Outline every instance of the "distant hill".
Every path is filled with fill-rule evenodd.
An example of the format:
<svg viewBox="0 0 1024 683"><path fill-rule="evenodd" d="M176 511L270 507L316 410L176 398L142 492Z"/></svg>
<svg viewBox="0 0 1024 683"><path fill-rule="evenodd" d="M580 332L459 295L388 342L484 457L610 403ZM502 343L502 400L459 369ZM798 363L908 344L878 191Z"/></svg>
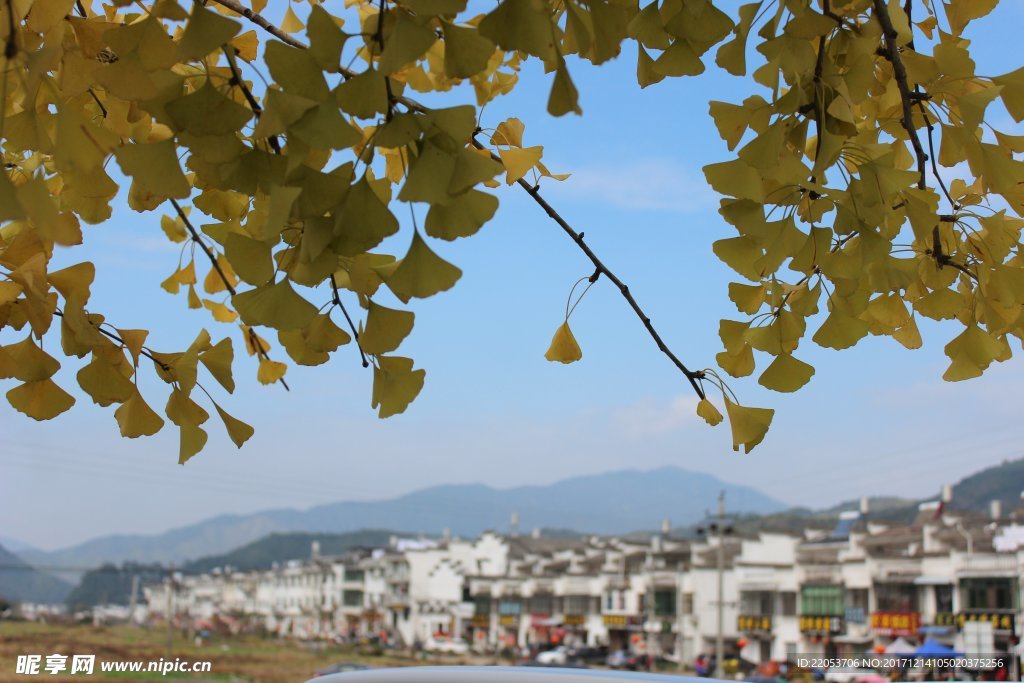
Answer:
<svg viewBox="0 0 1024 683"><path fill-rule="evenodd" d="M1021 497L1024 492L1024 458L1014 460L1006 460L1000 465L986 469L965 478L953 486L953 503L955 508L987 512L990 501L995 500L1001 501L1004 513L1011 512L1021 505Z"/></svg>
<svg viewBox="0 0 1024 683"><path fill-rule="evenodd" d="M126 562L121 568L110 563L87 572L82 577L80 582L68 595L64 601L72 613L100 604L109 604L130 605L133 586L133 576L139 577L136 598L140 603L144 600L142 586L161 581L166 575L166 571L159 565L144 565Z"/></svg>
<svg viewBox="0 0 1024 683"><path fill-rule="evenodd" d="M72 588L70 584L47 573L35 569L16 555L0 545L0 597L10 602L28 602L51 603L62 602Z"/></svg>
<svg viewBox="0 0 1024 683"><path fill-rule="evenodd" d="M184 573L203 573L218 567L230 567L244 571L269 568L275 562L306 558L310 556L313 542L319 542L321 555L336 555L355 548L364 547L378 547L386 545L395 532L384 530L363 530L338 534L326 533L274 533L227 553L205 557L185 564L181 569Z"/></svg>
<svg viewBox="0 0 1024 683"><path fill-rule="evenodd" d="M648 471L631 470L577 477L546 485L498 489L479 484L435 486L389 500L321 505L303 511L291 509L273 510L247 515L225 515L156 535L121 535L101 537L64 550L25 552L25 557L34 562L61 565L99 565L105 562L181 562L212 555L219 555L276 532L339 533L365 529L393 529L397 532L439 534L446 528L456 535L475 536L488 529L507 530L511 513L518 513L522 532L541 527L572 529L585 533L612 534L657 527L665 517L680 525L696 522L714 504L719 491L725 491L731 509L751 513L768 513L784 509L784 504L753 488L725 483L713 476L672 466Z"/></svg>

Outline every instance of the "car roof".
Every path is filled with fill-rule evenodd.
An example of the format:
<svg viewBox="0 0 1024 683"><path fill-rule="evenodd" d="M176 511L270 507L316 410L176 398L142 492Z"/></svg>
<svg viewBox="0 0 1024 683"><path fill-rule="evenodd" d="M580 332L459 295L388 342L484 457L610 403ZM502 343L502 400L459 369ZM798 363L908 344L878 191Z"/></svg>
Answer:
<svg viewBox="0 0 1024 683"><path fill-rule="evenodd" d="M643 673L632 673L598 670L564 669L523 667L472 666L428 666L375 669L334 674L316 679L316 683L549 683L636 683L646 681L652 683L706 683L711 679Z"/></svg>

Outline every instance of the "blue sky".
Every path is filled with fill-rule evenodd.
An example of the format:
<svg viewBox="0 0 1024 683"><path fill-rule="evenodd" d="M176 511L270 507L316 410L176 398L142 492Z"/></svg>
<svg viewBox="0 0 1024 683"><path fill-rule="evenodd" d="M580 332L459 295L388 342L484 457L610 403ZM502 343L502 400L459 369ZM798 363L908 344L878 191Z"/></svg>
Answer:
<svg viewBox="0 0 1024 683"><path fill-rule="evenodd" d="M425 389L406 414L382 422L369 407L371 373L361 368L354 348L343 348L326 367L288 369L291 391L257 385L247 357L235 367L240 387L220 404L258 428L255 437L239 452L213 423L208 448L184 467L177 466L177 431L168 428L152 439L122 440L110 409L97 408L79 391L76 408L50 423L36 424L0 403L5 449L0 455L0 533L48 549L111 533L160 531L220 513L387 497L437 483L480 482L502 487L617 469L677 465L755 487L791 504L824 505L866 494L923 496L984 466L1021 455L1020 385L1024 372L1018 358L991 368L983 379L951 385L940 380L947 363L941 347L957 332L951 326L922 325L926 349L908 352L891 340L870 338L842 354L804 343L797 355L818 369L811 383L794 396L766 392L751 378L730 381L743 402L778 410L767 440L750 455L733 454L727 424L711 429L696 417L690 387L657 350L619 294L603 280L592 288L571 319L585 359L567 367L542 358L574 281L593 272L587 260L522 192L503 188L498 216L475 238L431 246L465 272L455 289L415 305L416 328L401 349L428 370ZM575 174L563 183L545 183L542 191L632 290L668 344L691 367L714 366L719 318L739 316L726 295L731 272L711 254L712 241L731 234L716 212L717 198L704 184L701 166L729 157L707 113L707 100L740 101L757 87L711 68L700 78L666 81L642 91L634 83L635 60L628 54L599 68L573 65L585 116L553 119L545 113L548 77L528 67L515 94L488 106L483 122L491 127L512 114L526 121L526 145L543 144L549 169ZM119 327L149 327L155 349L176 349L204 325L218 338L230 331L158 288L177 263L178 248L164 240L157 214L137 214L123 206L109 223L85 228L86 246L68 255L95 260L99 272L91 306ZM1024 5L1007 0L1000 9L971 28L979 74L996 75L1021 65L1006 46L1018 43ZM989 121L1006 132L1024 133L996 106ZM410 236L407 226L392 248L400 254ZM143 388L159 392L158 381L144 373Z"/></svg>

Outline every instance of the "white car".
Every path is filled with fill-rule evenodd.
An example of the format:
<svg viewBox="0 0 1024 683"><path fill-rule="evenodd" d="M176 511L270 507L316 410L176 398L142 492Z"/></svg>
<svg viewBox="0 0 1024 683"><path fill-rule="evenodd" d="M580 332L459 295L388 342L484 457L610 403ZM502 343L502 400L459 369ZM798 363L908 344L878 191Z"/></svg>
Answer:
<svg viewBox="0 0 1024 683"><path fill-rule="evenodd" d="M568 649L561 645L549 650L541 652L537 655L535 660L538 664L553 665L566 665L568 657Z"/></svg>
<svg viewBox="0 0 1024 683"><path fill-rule="evenodd" d="M464 639L438 638L428 638L424 645L424 649L428 652L462 655L468 654L469 650L469 645Z"/></svg>

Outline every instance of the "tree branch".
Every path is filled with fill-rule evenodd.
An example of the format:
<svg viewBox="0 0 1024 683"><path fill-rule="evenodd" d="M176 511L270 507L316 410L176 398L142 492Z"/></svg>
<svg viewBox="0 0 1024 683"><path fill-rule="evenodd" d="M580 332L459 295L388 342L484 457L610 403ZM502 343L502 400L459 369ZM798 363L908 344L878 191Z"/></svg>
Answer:
<svg viewBox="0 0 1024 683"><path fill-rule="evenodd" d="M658 347L685 376L698 396L704 400L705 394L699 382L704 377L702 372L689 370L666 345L651 323L650 319L636 301L625 284L611 271L604 264L583 240L583 234L575 231L540 194L539 189L520 179L517 183L562 229L579 247L595 266L597 272L604 275L619 289L620 293L637 315ZM238 13L276 37L296 47L305 48L304 44L288 36L264 18L241 5L237 0L211 0ZM411 111L426 113L430 110L416 101L403 96L398 96L393 99ZM347 79L358 74L341 66L340 74ZM481 150L490 151L474 137L471 141L474 147ZM501 163L500 157L491 152L491 157Z"/></svg>
<svg viewBox="0 0 1024 683"><path fill-rule="evenodd" d="M330 279L332 290L332 302L340 308L352 332L353 337L360 354L363 368L370 366L359 339L359 334L340 297L334 274L331 274Z"/></svg>
<svg viewBox="0 0 1024 683"><path fill-rule="evenodd" d="M919 175L918 188L926 189L926 170L925 166L928 156L924 150L916 129L913 124L911 105L914 98L909 87L908 75L899 53L899 49L896 43L898 35L893 25L884 0L873 0L875 13L883 30L885 45L885 56L892 65L894 74L901 97L902 111L902 124L908 135L915 152Z"/></svg>
<svg viewBox="0 0 1024 683"><path fill-rule="evenodd" d="M253 112L258 123L263 111L261 106L255 98L251 91L245 83L235 61L234 55L226 44L222 48L232 74L232 83L238 86L242 91ZM268 142L276 154L281 154L281 148L277 135L272 135L268 138Z"/></svg>

